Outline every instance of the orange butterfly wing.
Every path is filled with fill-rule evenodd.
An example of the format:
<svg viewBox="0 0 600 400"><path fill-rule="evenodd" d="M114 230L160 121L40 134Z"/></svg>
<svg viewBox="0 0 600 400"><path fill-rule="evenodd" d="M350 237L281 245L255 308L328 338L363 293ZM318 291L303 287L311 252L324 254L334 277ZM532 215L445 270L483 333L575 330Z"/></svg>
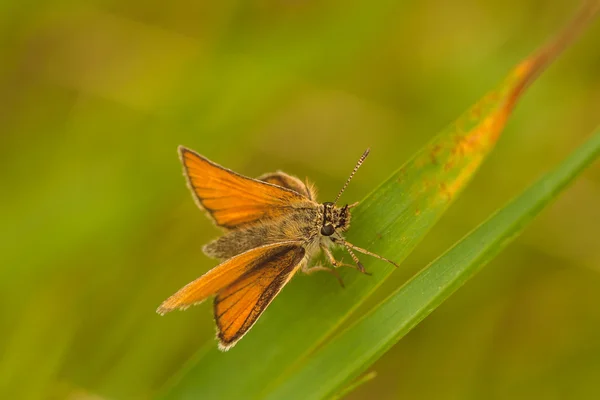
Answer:
<svg viewBox="0 0 600 400"><path fill-rule="evenodd" d="M200 207L208 211L218 225L230 229L250 224L264 218L273 218L284 214L287 210L313 204L309 199L294 191L265 182L243 176L212 162L204 157L186 148L180 146L179 150L188 183Z"/></svg>
<svg viewBox="0 0 600 400"><path fill-rule="evenodd" d="M182 288L162 303L157 310L160 315L178 309L184 309L192 305L200 303L210 296L218 293L244 276L251 273L265 263L272 259L283 251L292 248L297 248L301 245L296 242L282 242L258 247L238 255L220 264L209 271L199 278L191 282Z"/></svg>
<svg viewBox="0 0 600 400"><path fill-rule="evenodd" d="M262 263L219 292L214 301L214 311L216 323L218 328L219 348L223 350L227 350L237 343L254 324L266 308L294 274L305 254L305 249L298 244L288 243L280 246L270 253L270 257L263 259Z"/></svg>

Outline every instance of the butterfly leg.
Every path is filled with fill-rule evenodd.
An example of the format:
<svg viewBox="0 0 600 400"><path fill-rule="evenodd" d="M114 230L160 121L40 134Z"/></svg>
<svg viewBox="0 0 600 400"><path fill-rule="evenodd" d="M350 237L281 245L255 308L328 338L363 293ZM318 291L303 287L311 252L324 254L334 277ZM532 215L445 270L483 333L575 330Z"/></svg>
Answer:
<svg viewBox="0 0 600 400"><path fill-rule="evenodd" d="M344 241L344 244L348 250L351 255L354 254L349 250L351 249L364 254L369 255L376 258L387 262L393 265L397 268L399 267L397 263L367 250L354 245L348 242Z"/></svg>
<svg viewBox="0 0 600 400"><path fill-rule="evenodd" d="M346 288L341 277L337 271L337 270L322 266L323 265L308 266L308 264L305 264L302 268L302 272L303 272L308 275L312 274L312 273L320 271L324 271L333 274L336 278L340 284L342 288Z"/></svg>
<svg viewBox="0 0 600 400"><path fill-rule="evenodd" d="M329 248L322 246L321 248L322 250L326 255L329 260L330 263L336 268L343 266L345 266L357 269L360 272L366 275L371 275L371 273L365 272L364 268L360 262L356 258L357 265L348 264L341 261L338 262L334 257Z"/></svg>

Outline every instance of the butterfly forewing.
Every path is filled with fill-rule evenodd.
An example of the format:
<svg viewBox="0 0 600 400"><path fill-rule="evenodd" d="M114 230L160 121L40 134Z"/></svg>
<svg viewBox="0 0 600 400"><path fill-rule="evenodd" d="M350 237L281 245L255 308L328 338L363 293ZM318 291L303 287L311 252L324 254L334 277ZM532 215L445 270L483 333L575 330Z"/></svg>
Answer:
<svg viewBox="0 0 600 400"><path fill-rule="evenodd" d="M305 255L305 249L297 244L290 243L280 245L276 248L271 250L268 257L263 257L261 262L230 285L218 292L214 302L214 310L220 344L221 349L227 349L235 344L253 325L273 299L294 274Z"/></svg>
<svg viewBox="0 0 600 400"><path fill-rule="evenodd" d="M274 218L282 215L291 208L301 207L303 203L313 204L309 199L297 192L258 180L243 176L216 164L188 149L180 147L180 154L189 186L200 206L208 211L218 225L229 229L233 229L254 223L262 219Z"/></svg>
<svg viewBox="0 0 600 400"><path fill-rule="evenodd" d="M231 258L212 269L202 276L185 286L161 304L157 311L161 314L177 309L184 309L192 305L200 303L210 296L218 293L239 279L254 271L276 255L281 255L282 249L286 250L292 247L296 248L301 244L294 242L285 242L258 247Z"/></svg>

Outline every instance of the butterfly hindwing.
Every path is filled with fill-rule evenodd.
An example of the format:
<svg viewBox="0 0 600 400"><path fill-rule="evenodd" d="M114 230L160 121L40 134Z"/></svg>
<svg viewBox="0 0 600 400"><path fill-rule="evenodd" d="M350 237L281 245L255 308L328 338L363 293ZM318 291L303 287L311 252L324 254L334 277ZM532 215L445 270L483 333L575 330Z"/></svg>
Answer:
<svg viewBox="0 0 600 400"><path fill-rule="evenodd" d="M281 171L277 171L279 172L265 174L257 178L262 181L293 190L298 193L311 200L316 200L315 190L313 186L307 182L303 182L296 177L292 176Z"/></svg>
<svg viewBox="0 0 600 400"><path fill-rule="evenodd" d="M220 291L214 299L214 312L218 331L219 345L221 349L226 350L232 346L251 328L262 313L297 270L305 254L305 249L298 244L290 243L281 245L269 253L269 257L264 257L261 262L230 285Z"/></svg>

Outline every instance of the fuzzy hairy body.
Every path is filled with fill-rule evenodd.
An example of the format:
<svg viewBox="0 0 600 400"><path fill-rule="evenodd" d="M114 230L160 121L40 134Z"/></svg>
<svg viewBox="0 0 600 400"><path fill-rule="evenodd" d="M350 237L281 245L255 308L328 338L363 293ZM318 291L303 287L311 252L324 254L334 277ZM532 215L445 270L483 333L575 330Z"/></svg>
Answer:
<svg viewBox="0 0 600 400"><path fill-rule="evenodd" d="M297 178L281 172L264 174L258 179L293 190L301 194L311 201L309 206L289 210L284 218L271 218L263 220L245 227L230 231L203 247L203 251L210 257L225 260L257 247L270 244L293 241L301 242L306 252L303 262L305 265L321 247L330 247L335 244L329 237L321 235L321 229L325 222L340 218L342 208L334 207L328 209L322 204L315 202L316 196L314 187L307 182L302 182ZM349 226L350 213L344 213L344 219L340 231L346 230Z"/></svg>
<svg viewBox="0 0 600 400"><path fill-rule="evenodd" d="M289 212L285 219L277 219L262 221L244 228L231 231L204 246L203 250L208 256L224 260L260 246L281 242L292 241L302 241L306 249L310 248L312 243L319 240L319 232L323 214L316 203L314 208L305 208Z"/></svg>

